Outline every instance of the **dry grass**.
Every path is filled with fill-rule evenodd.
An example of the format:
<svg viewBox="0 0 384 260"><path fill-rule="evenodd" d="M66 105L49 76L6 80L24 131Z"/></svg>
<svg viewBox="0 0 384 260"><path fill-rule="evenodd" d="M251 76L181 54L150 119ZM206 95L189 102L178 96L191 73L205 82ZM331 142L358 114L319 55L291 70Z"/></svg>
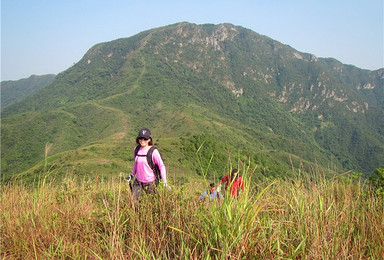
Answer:
<svg viewBox="0 0 384 260"><path fill-rule="evenodd" d="M160 189L157 195L144 197L140 206L133 205L129 188L124 182L113 180L106 182L95 181L89 182L68 178L60 185L42 182L34 188L21 184L3 185L1 196L1 242L0 246L2 259L280 259L380 259L384 254L384 207L383 198L378 198L371 194L364 184L336 179L327 180L317 176L316 180L301 178L286 181L280 180L270 183L263 183L256 186L247 186L246 191L237 199L226 198L220 202L199 202L196 198L200 191L190 192L195 188L190 185L175 187L169 192Z"/></svg>

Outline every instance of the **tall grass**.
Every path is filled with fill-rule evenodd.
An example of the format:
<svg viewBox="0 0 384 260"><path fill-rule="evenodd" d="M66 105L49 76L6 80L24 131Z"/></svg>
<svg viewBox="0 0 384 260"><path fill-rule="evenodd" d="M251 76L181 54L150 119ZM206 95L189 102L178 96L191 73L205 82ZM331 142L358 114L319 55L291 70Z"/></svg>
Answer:
<svg viewBox="0 0 384 260"><path fill-rule="evenodd" d="M100 180L86 181L67 176L60 185L50 182L41 185L29 186L22 183L5 184L2 188L0 208L1 214L1 242L1 259L268 259L380 259L384 254L384 201L377 197L362 183L336 178L330 180L317 175L310 178L305 175L292 179L254 184L251 181L252 170L246 167L241 172L246 181L246 190L236 199L227 196L221 201L200 201L196 199L201 191L191 184L175 187L170 191L159 189L156 195L143 196L140 205L134 205L128 185L121 179L105 181Z"/></svg>

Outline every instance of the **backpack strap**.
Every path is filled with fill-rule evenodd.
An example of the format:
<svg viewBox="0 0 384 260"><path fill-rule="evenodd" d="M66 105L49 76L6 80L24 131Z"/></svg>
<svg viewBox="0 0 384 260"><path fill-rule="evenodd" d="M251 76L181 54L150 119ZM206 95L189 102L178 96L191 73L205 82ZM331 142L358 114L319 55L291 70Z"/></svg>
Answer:
<svg viewBox="0 0 384 260"><path fill-rule="evenodd" d="M154 150L157 149L155 146L151 146L147 153L147 161L149 165L153 171L155 175L156 179L156 185L158 185L159 181L161 178L160 170L157 164L154 164L153 160L152 159L152 155Z"/></svg>
<svg viewBox="0 0 384 260"><path fill-rule="evenodd" d="M157 148L153 146L151 146L147 153L147 161L152 170L154 170L155 165L154 164L152 158L153 151Z"/></svg>
<svg viewBox="0 0 384 260"><path fill-rule="evenodd" d="M135 147L134 154L134 159L136 157L140 148L140 145L138 145Z"/></svg>

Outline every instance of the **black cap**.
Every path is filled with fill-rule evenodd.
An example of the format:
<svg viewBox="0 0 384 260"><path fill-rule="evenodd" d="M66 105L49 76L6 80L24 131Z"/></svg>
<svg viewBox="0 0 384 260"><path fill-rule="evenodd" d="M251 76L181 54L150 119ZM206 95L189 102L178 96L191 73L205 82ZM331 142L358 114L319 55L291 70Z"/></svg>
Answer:
<svg viewBox="0 0 384 260"><path fill-rule="evenodd" d="M140 130L138 136L138 138L143 138L150 139L151 137L151 133L149 129L145 128L144 128Z"/></svg>

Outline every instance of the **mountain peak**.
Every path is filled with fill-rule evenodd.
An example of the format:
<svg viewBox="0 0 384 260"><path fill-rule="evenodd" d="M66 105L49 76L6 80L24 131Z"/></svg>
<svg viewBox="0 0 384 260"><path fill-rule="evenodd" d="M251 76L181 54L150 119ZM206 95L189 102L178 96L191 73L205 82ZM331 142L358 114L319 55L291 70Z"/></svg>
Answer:
<svg viewBox="0 0 384 260"><path fill-rule="evenodd" d="M293 154L302 160L328 165L332 159L342 168L368 172L384 163L383 70L369 71L343 64L333 59L323 59L298 50L245 28L226 23L216 25L210 24L199 25L183 22L141 32L131 37L100 43L90 48L79 62L58 75L50 85L4 110L2 114L2 138L3 142L2 157L5 172L25 169L40 160L41 145L47 142L54 143L56 153L74 149L117 133L125 132L132 136L143 123L160 132L163 138L180 138L203 132L224 140L238 148L251 149L253 153L265 154L274 158L282 163L282 157Z"/></svg>

